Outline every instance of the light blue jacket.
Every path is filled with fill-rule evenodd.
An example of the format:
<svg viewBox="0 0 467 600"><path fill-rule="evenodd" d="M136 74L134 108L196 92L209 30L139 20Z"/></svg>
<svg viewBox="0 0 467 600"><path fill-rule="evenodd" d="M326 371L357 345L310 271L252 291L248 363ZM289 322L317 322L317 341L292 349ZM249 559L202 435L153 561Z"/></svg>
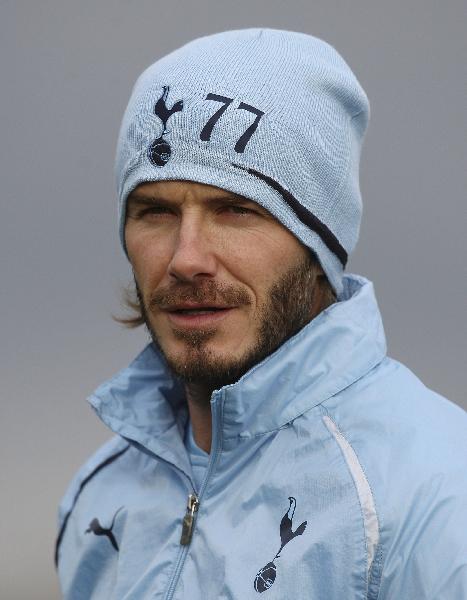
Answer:
<svg viewBox="0 0 467 600"><path fill-rule="evenodd" d="M467 414L423 385L406 367L387 357L383 328L371 283L358 276L346 276L344 299L325 310L271 356L252 369L235 384L216 391L212 396L213 440L208 470L201 488L196 490L182 436L186 419L182 387L171 378L160 355L149 345L128 368L100 387L89 400L102 420L117 434L84 465L68 489L60 508L60 532L58 542L58 570L64 597L70 600L109 599L246 600L261 597L271 600L465 600L467 596ZM192 510L186 509L190 493Z"/></svg>

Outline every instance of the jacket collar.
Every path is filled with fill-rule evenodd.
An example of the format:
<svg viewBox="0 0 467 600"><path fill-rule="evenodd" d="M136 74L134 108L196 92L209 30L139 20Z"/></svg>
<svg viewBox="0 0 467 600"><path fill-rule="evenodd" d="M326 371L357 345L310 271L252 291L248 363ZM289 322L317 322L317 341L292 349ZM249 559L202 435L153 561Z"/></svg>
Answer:
<svg viewBox="0 0 467 600"><path fill-rule="evenodd" d="M250 370L237 382L213 393L211 404L222 403L222 434L224 439L254 436L278 429L353 383L379 363L386 355L386 343L380 315L371 283L362 277L347 274L344 278L344 291L340 301L327 308L275 352ZM191 471L183 444L183 430L187 415L182 384L172 377L163 358L151 343L127 368L99 387L89 400L100 417L111 429L172 463L178 463L185 472Z"/></svg>

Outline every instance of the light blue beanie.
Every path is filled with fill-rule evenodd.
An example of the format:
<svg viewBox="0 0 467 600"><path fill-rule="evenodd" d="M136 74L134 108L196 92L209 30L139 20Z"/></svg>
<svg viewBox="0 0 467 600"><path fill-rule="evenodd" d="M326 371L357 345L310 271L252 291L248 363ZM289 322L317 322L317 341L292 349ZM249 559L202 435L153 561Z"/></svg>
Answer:
<svg viewBox="0 0 467 600"><path fill-rule="evenodd" d="M253 200L268 210L303 243L313 250L338 297L342 291L342 274L349 255L357 243L362 209L358 174L361 145L368 121L369 107L367 97L351 70L339 54L327 43L306 34L266 29L249 29L221 33L197 39L164 57L145 70L136 83L123 119L118 142L116 164L121 242L125 249L124 233L126 198L139 183L163 180L188 180L216 186Z"/></svg>

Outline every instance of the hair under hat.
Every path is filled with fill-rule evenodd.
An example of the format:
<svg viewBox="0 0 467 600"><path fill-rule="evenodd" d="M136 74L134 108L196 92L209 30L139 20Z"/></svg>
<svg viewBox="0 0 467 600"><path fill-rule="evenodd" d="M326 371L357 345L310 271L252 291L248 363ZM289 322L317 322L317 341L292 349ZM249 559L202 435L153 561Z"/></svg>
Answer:
<svg viewBox="0 0 467 600"><path fill-rule="evenodd" d="M321 40L306 34L266 29L247 29L216 34L195 40L159 60L143 72L136 83L123 119L117 147L116 172L119 200L120 238L125 249L124 229L127 196L140 183L164 180L188 180L216 186L253 200L268 210L304 244L313 250L336 293L341 294L343 270L358 238L362 208L359 184L359 162L361 146L368 120L369 108L367 97L351 70L336 50Z"/></svg>

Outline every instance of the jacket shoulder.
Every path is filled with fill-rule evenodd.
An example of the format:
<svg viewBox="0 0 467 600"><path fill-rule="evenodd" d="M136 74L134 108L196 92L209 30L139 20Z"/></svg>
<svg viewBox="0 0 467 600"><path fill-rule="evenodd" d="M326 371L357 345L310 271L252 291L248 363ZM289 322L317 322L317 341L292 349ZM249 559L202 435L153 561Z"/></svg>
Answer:
<svg viewBox="0 0 467 600"><path fill-rule="evenodd" d="M79 497L82 491L90 480L97 476L99 472L123 455L129 449L130 444L119 436L113 436L94 453L81 467L77 472L71 481L59 505L58 514L58 536L56 544L55 561L57 565L58 561L58 550L65 531L68 520Z"/></svg>
<svg viewBox="0 0 467 600"><path fill-rule="evenodd" d="M390 433L409 434L415 426L420 435L419 440L430 437L442 437L448 432L454 436L458 435L466 442L467 413L460 407L424 385L416 375L396 360L386 357L383 361L361 378L335 396L326 401L323 406L342 421L344 427L346 422L350 428L357 427L361 424L369 425L371 421L376 428L378 423L391 429ZM383 434L385 429L378 429L379 434ZM384 442L384 436L378 438L380 442ZM394 441L391 435L390 443Z"/></svg>
<svg viewBox="0 0 467 600"><path fill-rule="evenodd" d="M385 487L407 479L408 488L439 475L459 474L467 469L467 413L460 407L425 386L408 368L394 360L387 358L366 375L337 395L324 403L323 407L352 446L361 460L368 463L368 469L374 471L374 480ZM451 477L451 485L455 487L462 486L467 490L466 478Z"/></svg>
<svg viewBox="0 0 467 600"><path fill-rule="evenodd" d="M89 480L96 475L99 471L122 455L129 447L129 443L119 436L114 436L106 442L81 466L72 479L67 488L59 506L58 524L60 528L66 515L72 510L81 491Z"/></svg>
<svg viewBox="0 0 467 600"><path fill-rule="evenodd" d="M377 598L412 597L427 599L455 598L458 590L467 590L467 541L464 533L467 529L467 414L458 406L428 388L405 366L387 357L369 373L342 392L324 403L323 408L352 448L365 475L374 500L379 530L379 542L372 582Z"/></svg>

